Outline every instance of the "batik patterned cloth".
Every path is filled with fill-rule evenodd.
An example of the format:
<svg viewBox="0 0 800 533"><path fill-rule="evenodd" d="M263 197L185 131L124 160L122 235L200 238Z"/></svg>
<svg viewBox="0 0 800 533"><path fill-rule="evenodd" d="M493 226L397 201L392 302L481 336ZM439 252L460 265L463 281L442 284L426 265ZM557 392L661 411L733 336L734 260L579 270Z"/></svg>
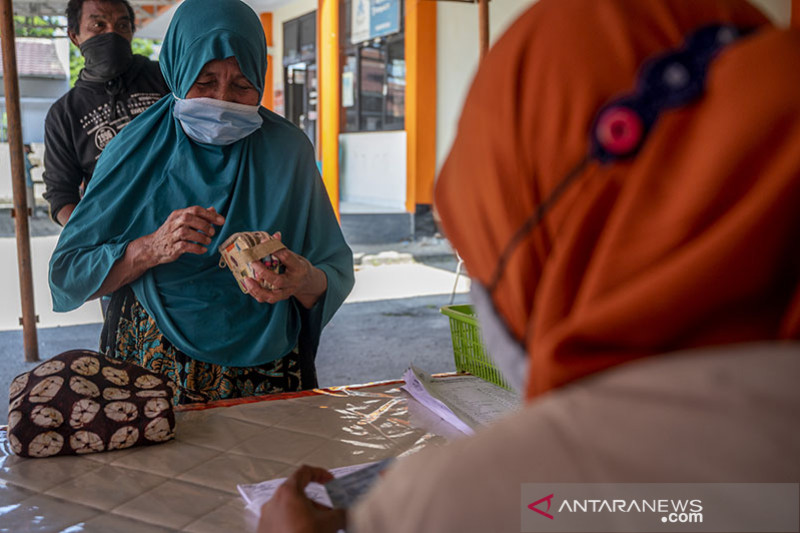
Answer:
<svg viewBox="0 0 800 533"><path fill-rule="evenodd" d="M240 397L297 391L301 389L301 372L296 348L286 356L263 365L250 367L228 367L204 362L191 358L179 350L161 333L154 320L134 297L128 297L123 304L117 330L115 350L109 350L108 356L115 360L132 363L165 377L173 387L172 404L177 405L185 403L204 402Z"/></svg>
<svg viewBox="0 0 800 533"><path fill-rule="evenodd" d="M30 457L93 453L164 442L174 437L175 418L172 406L168 400L174 389L165 379L136 365L110 360L98 353L85 350L71 350L41 363L31 371L17 376L10 385L9 396L8 437L10 448L15 454Z"/></svg>

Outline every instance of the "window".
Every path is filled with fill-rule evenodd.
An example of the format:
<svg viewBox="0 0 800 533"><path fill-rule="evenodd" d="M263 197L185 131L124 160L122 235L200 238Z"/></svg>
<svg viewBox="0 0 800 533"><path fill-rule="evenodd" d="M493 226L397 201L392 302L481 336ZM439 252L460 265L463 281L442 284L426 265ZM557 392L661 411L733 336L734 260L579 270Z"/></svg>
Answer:
<svg viewBox="0 0 800 533"><path fill-rule="evenodd" d="M404 39L387 44L387 70L385 104L385 125L391 129L404 129L405 105L406 71L404 53Z"/></svg>
<svg viewBox="0 0 800 533"><path fill-rule="evenodd" d="M299 25L297 20L293 20L284 23L283 28L283 35L284 41L283 45L284 51L284 55L283 60L284 64L288 64L297 62L300 60L299 37Z"/></svg>
<svg viewBox="0 0 800 533"><path fill-rule="evenodd" d="M316 11L284 23L284 50L283 54L284 78L284 101L285 117L304 131L314 145L316 144L317 124L317 103L318 95L317 91L316 58Z"/></svg>
<svg viewBox="0 0 800 533"><path fill-rule="evenodd" d="M299 47L301 60L306 61L315 61L316 47L316 12L315 12L298 19L299 25Z"/></svg>
<svg viewBox="0 0 800 533"><path fill-rule="evenodd" d="M350 42L352 34L351 18L352 0L343 0L340 4L341 96L341 131L346 132L404 130L405 106L405 75L404 38L401 19L397 25L401 31L388 35L376 37L355 44ZM399 4L402 14L402 0L396 0Z"/></svg>
<svg viewBox="0 0 800 533"><path fill-rule="evenodd" d="M357 86L355 78L358 72L357 65L357 59L353 50L347 55L343 55L342 74L342 90L341 94L342 116L342 120L341 131L359 131L360 126L358 105L357 107L356 102L355 88Z"/></svg>
<svg viewBox="0 0 800 533"><path fill-rule="evenodd" d="M316 11L298 18L284 22L283 27L283 61L285 65L300 62L316 62Z"/></svg>
<svg viewBox="0 0 800 533"><path fill-rule="evenodd" d="M383 130L384 94L386 67L386 58L383 48L374 48L369 46L360 48L359 81L358 85L360 105L360 130L373 131Z"/></svg>

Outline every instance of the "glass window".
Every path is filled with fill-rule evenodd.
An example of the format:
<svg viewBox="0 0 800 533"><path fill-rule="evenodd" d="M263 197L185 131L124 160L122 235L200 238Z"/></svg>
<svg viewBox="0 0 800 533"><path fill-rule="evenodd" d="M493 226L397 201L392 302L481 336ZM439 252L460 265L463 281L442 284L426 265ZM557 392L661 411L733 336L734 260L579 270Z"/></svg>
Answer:
<svg viewBox="0 0 800 533"><path fill-rule="evenodd" d="M284 52L284 64L293 63L299 61L300 57L299 40L299 25L297 20L291 20L283 24L283 36L284 40L283 44Z"/></svg>
<svg viewBox="0 0 800 533"><path fill-rule="evenodd" d="M340 48L344 48L350 45L351 35L351 18L352 0L340 0L339 7L340 5L340 16L339 23L340 33L339 31L340 39Z"/></svg>
<svg viewBox="0 0 800 533"><path fill-rule="evenodd" d="M358 131L359 127L359 123L358 100L356 92L357 80L357 58L355 54L355 50L351 50L350 53L345 55L342 67L342 83L341 92L342 114L342 125L343 131Z"/></svg>
<svg viewBox="0 0 800 533"><path fill-rule="evenodd" d="M342 131L369 131L400 130L405 127L405 96L406 74L404 52L404 40L402 35L396 35L386 39L376 39L365 44L354 45L345 50L342 56Z"/></svg>
<svg viewBox="0 0 800 533"><path fill-rule="evenodd" d="M316 60L315 56L316 52L316 11L300 17L283 23L283 31L284 63L289 64L302 61L307 62L312 62Z"/></svg>
<svg viewBox="0 0 800 533"><path fill-rule="evenodd" d="M299 19L299 47L301 58L305 61L314 61L316 50L316 13L312 13Z"/></svg>
<svg viewBox="0 0 800 533"><path fill-rule="evenodd" d="M341 0L340 6L341 124L341 131L348 132L394 130L402 130L405 126L405 75L404 37L401 18L401 31L387 36L379 37L355 44L351 44L351 18L352 0Z"/></svg>
<svg viewBox="0 0 800 533"><path fill-rule="evenodd" d="M284 116L306 133L314 145L316 141L318 113L318 94L316 60L316 11L284 23Z"/></svg>
<svg viewBox="0 0 800 533"><path fill-rule="evenodd" d="M387 128L394 129L404 129L406 73L404 54L404 41L401 40L390 43L387 48L387 58L385 104L385 118L384 123Z"/></svg>
<svg viewBox="0 0 800 533"><path fill-rule="evenodd" d="M360 57L359 96L361 104L360 115L360 129L367 131L383 130L384 96L386 65L386 61L384 49L380 48L365 47L360 50Z"/></svg>

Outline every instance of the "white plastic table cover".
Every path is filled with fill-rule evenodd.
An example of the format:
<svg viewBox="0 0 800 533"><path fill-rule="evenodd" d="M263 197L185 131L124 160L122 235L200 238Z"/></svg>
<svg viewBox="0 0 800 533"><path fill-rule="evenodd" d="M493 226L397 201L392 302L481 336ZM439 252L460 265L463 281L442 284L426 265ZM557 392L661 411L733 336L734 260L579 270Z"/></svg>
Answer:
<svg viewBox="0 0 800 533"><path fill-rule="evenodd" d="M445 439L409 425L408 404L398 382L315 390L303 393L220 402L206 406L189 406L176 412L176 438L168 443L95 454L35 459L22 458L11 454L5 430L0 432L0 532L110 532L143 533L170 531L196 532L247 531L254 527L235 485L263 481L286 476L301 464L332 468L406 455L427 446L444 445Z"/></svg>

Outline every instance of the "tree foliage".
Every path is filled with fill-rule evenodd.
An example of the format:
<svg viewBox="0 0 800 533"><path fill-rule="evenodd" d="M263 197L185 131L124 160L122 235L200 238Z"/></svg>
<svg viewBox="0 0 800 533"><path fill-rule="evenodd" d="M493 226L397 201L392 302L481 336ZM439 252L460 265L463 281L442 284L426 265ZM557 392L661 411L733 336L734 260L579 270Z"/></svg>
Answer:
<svg viewBox="0 0 800 533"><path fill-rule="evenodd" d="M21 37L53 37L57 29L63 28L62 17L17 16L14 16L15 31L15 35Z"/></svg>

